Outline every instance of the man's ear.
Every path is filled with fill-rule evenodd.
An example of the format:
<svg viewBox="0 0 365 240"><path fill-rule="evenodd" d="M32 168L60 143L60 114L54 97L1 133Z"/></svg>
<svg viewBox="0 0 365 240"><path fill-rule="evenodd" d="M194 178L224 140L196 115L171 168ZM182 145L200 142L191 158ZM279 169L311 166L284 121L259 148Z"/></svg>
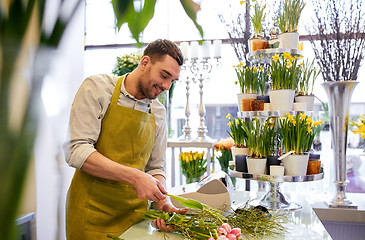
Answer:
<svg viewBox="0 0 365 240"><path fill-rule="evenodd" d="M148 64L148 62L149 64L151 60L149 56L143 56L141 60L140 59L140 64L143 68L147 66Z"/></svg>

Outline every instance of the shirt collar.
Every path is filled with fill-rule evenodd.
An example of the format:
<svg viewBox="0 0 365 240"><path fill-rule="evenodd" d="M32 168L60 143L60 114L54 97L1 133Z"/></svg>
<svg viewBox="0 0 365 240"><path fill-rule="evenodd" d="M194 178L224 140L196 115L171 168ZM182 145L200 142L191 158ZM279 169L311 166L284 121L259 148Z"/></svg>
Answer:
<svg viewBox="0 0 365 240"><path fill-rule="evenodd" d="M135 101L143 103L149 105L147 104L151 104L153 100L147 98L141 99L139 100L135 98L135 97L128 93L125 87L125 80L128 75L128 73L124 76L121 86L121 93L126 96L134 100Z"/></svg>

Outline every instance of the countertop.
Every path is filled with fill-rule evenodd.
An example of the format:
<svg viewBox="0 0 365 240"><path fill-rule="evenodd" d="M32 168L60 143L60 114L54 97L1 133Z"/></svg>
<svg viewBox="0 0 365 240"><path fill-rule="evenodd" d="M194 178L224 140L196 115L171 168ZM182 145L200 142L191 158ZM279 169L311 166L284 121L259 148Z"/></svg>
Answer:
<svg viewBox="0 0 365 240"><path fill-rule="evenodd" d="M275 236L275 238L271 237L263 238L268 240L273 239L298 240L306 239L307 240L330 240L332 239L311 207L304 199L299 203L302 205L302 209L294 212L289 213L289 221L284 225L287 229L287 233L281 237ZM120 237L127 240L131 240L135 239L142 240L161 240L168 239L175 240L184 239L182 235L171 233L166 234L167 238L164 238L164 233L157 230L152 226L150 220L145 220L133 226L123 234ZM240 204L245 202L250 199L252 200L257 197L261 197L256 193L245 191L237 191L235 194L235 204ZM243 239L249 239L243 236Z"/></svg>

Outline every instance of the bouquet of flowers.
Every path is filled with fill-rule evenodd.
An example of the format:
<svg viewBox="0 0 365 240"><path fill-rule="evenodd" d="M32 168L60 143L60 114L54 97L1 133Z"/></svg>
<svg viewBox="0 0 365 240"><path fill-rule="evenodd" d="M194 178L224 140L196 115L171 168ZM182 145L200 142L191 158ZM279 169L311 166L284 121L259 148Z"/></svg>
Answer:
<svg viewBox="0 0 365 240"><path fill-rule="evenodd" d="M207 169L206 164L207 160L204 156L204 150L203 153L194 152L194 154L191 150L190 152L181 152L179 156L180 164L182 169L182 173L185 175L186 179L186 183L190 183L200 181L201 176L205 173Z"/></svg>
<svg viewBox="0 0 365 240"><path fill-rule="evenodd" d="M220 157L218 154L217 158L221 167L221 168L224 172L228 173L229 162L233 160L231 151L231 147L235 146L232 138L225 138L227 139L223 139L216 143L215 142L214 148L215 150L220 152L221 153Z"/></svg>
<svg viewBox="0 0 365 240"><path fill-rule="evenodd" d="M227 114L226 117L227 119L228 117L229 121L227 124L229 126L230 130L228 133L233 140L234 141L234 145L239 148L241 147L245 147L246 143L247 136L243 129L242 130L243 120L240 118L236 118L238 119L233 118L231 114Z"/></svg>
<svg viewBox="0 0 365 240"><path fill-rule="evenodd" d="M316 128L321 128L320 124L323 124L323 121L319 121L313 122L313 120L309 117L301 113L295 116L289 114L279 119L280 137L281 143L283 148L285 148L285 152L293 151L297 154L302 154L310 150L316 133Z"/></svg>
<svg viewBox="0 0 365 240"><path fill-rule="evenodd" d="M284 52L281 56L276 53L272 58L272 64L271 62L269 73L271 77L272 90L289 89L296 89L301 75L301 67L298 61L298 56L293 56L289 53Z"/></svg>
<svg viewBox="0 0 365 240"><path fill-rule="evenodd" d="M169 213L164 211L156 210L141 211L137 210L135 211L142 213L144 219L154 220L158 218L164 219L166 224L170 226L177 232L183 235L185 239L198 240L230 240L241 239L241 234L245 234L244 238L248 237L258 239L268 236L274 237L279 237L287 231L283 225L287 218L287 215L280 212L269 214L258 208L250 206L248 202L234 212L229 212L225 214L221 211L203 204L198 201L168 194L168 195L176 200L186 207L197 210L195 214L186 214Z"/></svg>
<svg viewBox="0 0 365 240"><path fill-rule="evenodd" d="M133 71L138 65L142 57L142 53L140 52L134 52L136 53L126 54L121 56L117 56L117 61L115 66L112 72L114 75L121 76L125 74Z"/></svg>

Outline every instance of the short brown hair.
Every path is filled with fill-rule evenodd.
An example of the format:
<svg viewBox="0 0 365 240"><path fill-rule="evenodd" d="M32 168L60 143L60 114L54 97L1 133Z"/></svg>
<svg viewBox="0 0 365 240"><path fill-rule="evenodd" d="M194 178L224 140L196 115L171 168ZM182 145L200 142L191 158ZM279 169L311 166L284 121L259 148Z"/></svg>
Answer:
<svg viewBox="0 0 365 240"><path fill-rule="evenodd" d="M183 59L184 59L181 51L179 47L173 42L169 40L165 39L158 39L148 44L144 51L143 55L145 56L149 56L150 57L152 62L160 60L163 56L167 54L168 55L175 59L180 66L183 64Z"/></svg>

